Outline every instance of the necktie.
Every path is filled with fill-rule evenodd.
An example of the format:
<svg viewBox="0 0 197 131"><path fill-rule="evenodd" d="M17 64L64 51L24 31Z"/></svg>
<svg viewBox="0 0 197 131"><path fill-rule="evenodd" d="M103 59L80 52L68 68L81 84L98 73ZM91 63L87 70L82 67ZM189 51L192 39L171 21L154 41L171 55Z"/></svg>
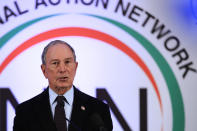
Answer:
<svg viewBox="0 0 197 131"><path fill-rule="evenodd" d="M56 104L55 111L54 120L56 125L57 131L67 131L66 118L64 107L65 103L63 102L65 101L67 102L66 98L63 96L57 96L56 100L54 101L57 101L57 106Z"/></svg>

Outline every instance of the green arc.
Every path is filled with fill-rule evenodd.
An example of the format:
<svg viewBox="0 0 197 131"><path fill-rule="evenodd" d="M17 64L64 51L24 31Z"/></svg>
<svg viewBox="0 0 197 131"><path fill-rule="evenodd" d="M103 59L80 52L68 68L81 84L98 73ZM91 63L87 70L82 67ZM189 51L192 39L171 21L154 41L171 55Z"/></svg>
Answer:
<svg viewBox="0 0 197 131"><path fill-rule="evenodd" d="M19 32L33 24L40 21L54 16L60 15L62 14L53 14L55 15L50 15L41 17L27 22L17 27L16 27L10 31L8 32L0 38L0 50L8 41L9 40Z"/></svg>
<svg viewBox="0 0 197 131"><path fill-rule="evenodd" d="M172 105L173 119L173 131L184 131L185 123L185 118L183 102L181 92L179 88L179 86L174 74L169 65L165 59L156 48L155 48L151 42L150 42L140 34L129 27L116 21L104 17L88 14L84 14L86 15L98 18L113 24L122 29L129 34L135 38L138 42L142 44L142 45L149 53L155 61L162 73L167 84L170 95Z"/></svg>
<svg viewBox="0 0 197 131"><path fill-rule="evenodd" d="M151 42L150 42L140 34L129 27L123 24L118 22L111 19L100 16L93 15L89 14L83 14L85 15L101 19L114 25L120 28L126 32L131 36L137 40L149 53L155 61L162 73L165 80L167 84L170 96L172 106L173 120L173 131L184 131L185 125L185 121L184 106L182 97L181 92L179 88L179 86L175 76L169 65L165 59L160 53L153 45ZM0 38L0 49L14 36L19 32L31 25L42 20L55 16L62 15L60 14L53 14L55 15L50 15L38 18L25 23L17 27L10 31Z"/></svg>

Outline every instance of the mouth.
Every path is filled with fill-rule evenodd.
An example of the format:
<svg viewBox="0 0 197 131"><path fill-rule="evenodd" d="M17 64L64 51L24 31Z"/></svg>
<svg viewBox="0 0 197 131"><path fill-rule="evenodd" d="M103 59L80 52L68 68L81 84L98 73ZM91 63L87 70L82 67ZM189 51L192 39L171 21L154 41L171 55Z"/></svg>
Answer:
<svg viewBox="0 0 197 131"><path fill-rule="evenodd" d="M58 80L63 81L69 80L68 79L68 77L59 77Z"/></svg>

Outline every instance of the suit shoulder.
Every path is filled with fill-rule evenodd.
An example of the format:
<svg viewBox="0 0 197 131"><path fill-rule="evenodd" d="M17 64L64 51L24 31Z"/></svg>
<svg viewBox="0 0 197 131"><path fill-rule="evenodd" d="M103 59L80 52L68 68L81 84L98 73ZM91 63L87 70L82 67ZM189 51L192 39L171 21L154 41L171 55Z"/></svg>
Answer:
<svg viewBox="0 0 197 131"><path fill-rule="evenodd" d="M105 103L97 98L94 97L80 91L77 91L78 98L77 102L81 104L78 105L84 105L85 108L86 106L86 110L89 122L88 120L89 123L90 121L89 125L91 126L92 121L98 120L99 119L99 121L101 120L104 124L106 128L110 131L112 131L113 127L110 111L110 109L108 105L108 104ZM98 117L97 116L99 116L99 118ZM96 118L95 116L96 115Z"/></svg>
<svg viewBox="0 0 197 131"><path fill-rule="evenodd" d="M78 90L78 92L81 100L82 98L84 102L85 100L86 103L96 107L98 106L102 106L107 107L109 106L101 100L95 97L89 95L83 92Z"/></svg>
<svg viewBox="0 0 197 131"><path fill-rule="evenodd" d="M16 111L22 110L25 109L23 110L32 109L32 107L34 104L35 103L39 102L42 98L44 94L45 91L41 93L23 102L18 105L17 104Z"/></svg>

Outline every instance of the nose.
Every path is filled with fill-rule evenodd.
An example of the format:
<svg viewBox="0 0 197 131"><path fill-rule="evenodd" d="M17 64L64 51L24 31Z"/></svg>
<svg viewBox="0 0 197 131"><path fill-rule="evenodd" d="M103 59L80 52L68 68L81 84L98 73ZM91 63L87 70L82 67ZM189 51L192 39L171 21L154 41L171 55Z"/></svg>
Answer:
<svg viewBox="0 0 197 131"><path fill-rule="evenodd" d="M59 72L62 73L66 72L66 67L62 62L59 66Z"/></svg>

